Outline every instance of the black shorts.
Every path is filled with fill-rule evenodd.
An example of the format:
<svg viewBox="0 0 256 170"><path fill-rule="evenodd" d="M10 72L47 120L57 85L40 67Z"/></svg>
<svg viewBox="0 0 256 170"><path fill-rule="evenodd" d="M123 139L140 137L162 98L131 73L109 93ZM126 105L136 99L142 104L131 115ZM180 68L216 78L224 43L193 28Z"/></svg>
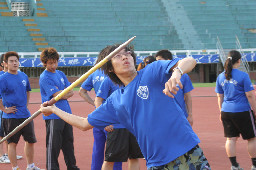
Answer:
<svg viewBox="0 0 256 170"><path fill-rule="evenodd" d="M17 144L19 140L21 135L22 135L25 141L29 143L35 143L37 142L34 131L34 125L32 120L30 123L29 123L19 131L11 137L8 140L7 138L8 143L15 143ZM12 118L8 119L3 118L3 122L4 130L5 134L9 134L11 132L18 126L26 120L25 118L17 119Z"/></svg>
<svg viewBox="0 0 256 170"><path fill-rule="evenodd" d="M3 127L2 116L3 112L1 110L0 112L0 118L1 116L0 121L0 137L4 137L5 136L4 133Z"/></svg>
<svg viewBox="0 0 256 170"><path fill-rule="evenodd" d="M255 117L253 113L253 111L246 111L244 112L239 112L235 113L227 112L221 112L221 117L224 129L224 136L227 137L231 138L232 137L239 137L241 133L242 138L246 140L249 139L254 138L256 135L256 130Z"/></svg>
<svg viewBox="0 0 256 170"><path fill-rule="evenodd" d="M129 159L127 158L132 159L143 158L141 151L136 139L132 133L131 133L126 129L114 129L114 131L112 132L108 132L107 135L106 146L105 157L105 161L112 162L125 162Z"/></svg>

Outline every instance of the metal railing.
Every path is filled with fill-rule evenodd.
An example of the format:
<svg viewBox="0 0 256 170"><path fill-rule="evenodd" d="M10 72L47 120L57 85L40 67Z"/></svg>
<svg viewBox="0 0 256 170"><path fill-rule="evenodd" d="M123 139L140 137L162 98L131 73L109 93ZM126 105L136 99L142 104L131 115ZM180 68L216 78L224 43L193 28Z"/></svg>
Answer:
<svg viewBox="0 0 256 170"><path fill-rule="evenodd" d="M236 34L236 47L239 52L240 52L242 57L241 60L242 61L240 66L240 70L248 73L249 71L249 65L247 60L242 49L242 47L240 43L239 39Z"/></svg>
<svg viewBox="0 0 256 170"><path fill-rule="evenodd" d="M221 44L219 37L217 35L217 40L216 45L219 56L221 61L224 67L225 62L227 58L225 54L225 52Z"/></svg>
<svg viewBox="0 0 256 170"><path fill-rule="evenodd" d="M187 56L193 55L214 54L218 54L220 53L217 45L217 49L201 50L169 50L171 51L173 55L189 55ZM93 57L98 56L99 52L59 52L60 57ZM20 58L40 58L40 56L41 52L18 52ZM153 55L157 53L157 51L135 51L136 55L139 56L144 56ZM256 48L252 48L254 49L241 49L242 52L250 53L254 53L256 52ZM0 55L4 53L6 52L0 52ZM223 51L224 51L221 45L220 43L220 46ZM225 63L225 60L224 61Z"/></svg>

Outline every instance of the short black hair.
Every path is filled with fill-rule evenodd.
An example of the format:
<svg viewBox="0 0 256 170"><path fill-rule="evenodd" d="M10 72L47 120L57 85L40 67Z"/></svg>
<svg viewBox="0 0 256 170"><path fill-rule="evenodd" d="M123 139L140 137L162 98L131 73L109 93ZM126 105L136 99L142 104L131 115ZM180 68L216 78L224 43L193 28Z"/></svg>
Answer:
<svg viewBox="0 0 256 170"><path fill-rule="evenodd" d="M162 50L158 51L155 55L155 57L160 56L164 59L167 60L172 60L173 58L172 53L168 50Z"/></svg>
<svg viewBox="0 0 256 170"><path fill-rule="evenodd" d="M113 71L114 70L113 67L111 60L107 62L107 63L102 66L102 70L104 71L104 75L105 74L116 84L120 86L121 86L125 85L123 83L117 76ZM115 44L117 45L106 46L108 47L104 48L105 50L104 54L103 54L105 59L106 55L107 56L117 48L121 45L119 44ZM131 56L133 57L134 61L134 65L136 65L136 55L133 50L133 47L132 46L128 46L124 48L126 52L127 51L131 52Z"/></svg>

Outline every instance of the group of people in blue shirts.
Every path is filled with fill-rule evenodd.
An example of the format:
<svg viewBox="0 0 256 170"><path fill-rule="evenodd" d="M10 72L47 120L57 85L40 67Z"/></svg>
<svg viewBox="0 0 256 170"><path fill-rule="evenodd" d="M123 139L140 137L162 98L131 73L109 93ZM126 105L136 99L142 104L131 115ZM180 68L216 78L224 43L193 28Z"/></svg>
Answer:
<svg viewBox="0 0 256 170"><path fill-rule="evenodd" d="M95 110L85 118L73 115L67 99L73 96L73 90L64 96L53 106L41 105L40 109L43 113L46 127L47 169L59 169L58 158L61 149L63 152L65 161L68 169L77 169L73 141L73 126L83 130L93 129L94 141L91 170L101 169L122 169L122 162L129 161L129 168L134 170L139 169L139 158L145 158L148 170L181 169L211 169L208 161L199 145L200 141L192 128L193 122L191 92L193 88L191 81L186 73L190 72L196 65L196 61L190 57L182 59L173 59L171 52L167 50L162 50L155 54L156 60L141 70L136 72L136 55L131 47L125 47L99 70L89 76L87 80L82 84L79 93L84 100L94 106ZM248 141L248 151L252 161L252 170L256 169L256 144L255 115L256 105L253 86L247 73L238 70L241 60L241 54L237 51L231 50L225 64L224 72L219 75L216 82L216 90L220 112L220 118L224 128L224 134L227 139L226 144L226 151L231 163L231 170L242 169L236 160L236 154L235 147L237 138L242 135L243 139ZM27 106L29 99L30 86L27 76L18 70L18 62L19 58L17 52L5 53L6 62L11 66L6 73L0 77L0 92L3 103L0 109L4 111L3 118L4 132L8 133L30 116ZM41 94L43 103L48 101L62 92L70 83L64 73L57 70L59 57L57 51L53 48L46 48L41 54L40 58L45 68L39 80ZM21 134L26 142L25 146L31 149L36 141L32 122L8 140L8 147L15 149ZM107 46L100 53L96 64L117 48L119 44ZM16 152L8 152L13 169L18 169L16 157ZM26 157L28 161L28 169L39 169L33 162L33 158L29 158L26 152ZM96 98L92 99L88 94L94 87ZM27 152L33 155L33 149Z"/></svg>

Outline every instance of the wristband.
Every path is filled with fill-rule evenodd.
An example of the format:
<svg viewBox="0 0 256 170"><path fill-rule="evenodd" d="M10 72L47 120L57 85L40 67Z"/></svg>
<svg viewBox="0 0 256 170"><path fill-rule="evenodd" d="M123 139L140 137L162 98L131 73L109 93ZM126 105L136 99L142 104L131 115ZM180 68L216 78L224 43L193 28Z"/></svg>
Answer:
<svg viewBox="0 0 256 170"><path fill-rule="evenodd" d="M173 70L173 71L176 70L180 70L178 71L182 74L180 75L183 75L183 72L179 66L175 67Z"/></svg>

